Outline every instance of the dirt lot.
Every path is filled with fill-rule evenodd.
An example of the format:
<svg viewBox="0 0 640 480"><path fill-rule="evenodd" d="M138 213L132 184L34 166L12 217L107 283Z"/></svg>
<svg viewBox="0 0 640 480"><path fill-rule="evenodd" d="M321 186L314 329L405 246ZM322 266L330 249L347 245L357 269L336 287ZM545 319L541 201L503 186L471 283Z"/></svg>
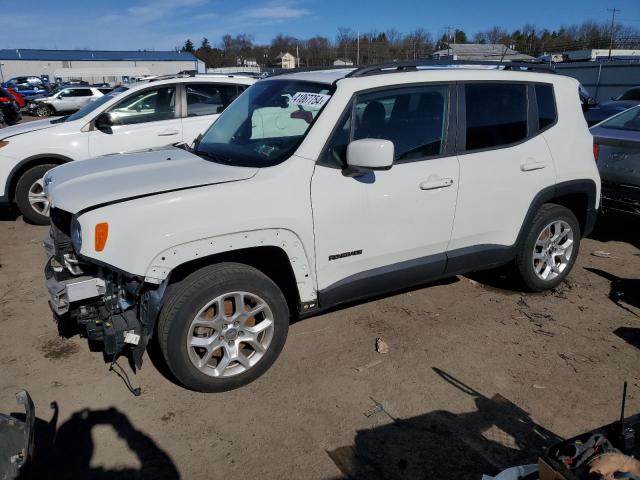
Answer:
<svg viewBox="0 0 640 480"><path fill-rule="evenodd" d="M640 411L640 240L638 224L620 221L599 226L594 238L584 241L577 266L561 289L548 294L524 294L512 289L505 280L491 275L458 278L350 307L294 324L282 356L267 374L249 386L226 394L209 395L190 392L167 380L159 364L149 361L131 381L142 388L142 397L133 397L99 354L90 352L83 338L60 339L48 309L42 273L44 254L40 244L47 228L28 225L6 212L0 212L0 411L18 411L12 394L24 387L32 394L38 415L37 452L33 478L234 478L261 475L265 478L468 478L479 479L481 473L497 473L502 467L534 460L540 446L616 419L623 380L630 380L629 414ZM376 353L374 343L382 335L391 348L387 356ZM611 253L611 259L591 255L598 249Z"/></svg>

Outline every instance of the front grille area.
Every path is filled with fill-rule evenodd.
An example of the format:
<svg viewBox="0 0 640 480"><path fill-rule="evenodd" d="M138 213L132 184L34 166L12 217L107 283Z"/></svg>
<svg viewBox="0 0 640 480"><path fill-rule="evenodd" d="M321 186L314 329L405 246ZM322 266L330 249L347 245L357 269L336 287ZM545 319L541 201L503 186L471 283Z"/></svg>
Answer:
<svg viewBox="0 0 640 480"><path fill-rule="evenodd" d="M54 245L55 259L62 265L64 265L64 255L73 251L70 235L72 214L56 208L52 208L50 213L51 229L51 235Z"/></svg>
<svg viewBox="0 0 640 480"><path fill-rule="evenodd" d="M50 212L50 219L52 226L55 226L57 230L69 237L71 229L72 214L63 210L53 207Z"/></svg>

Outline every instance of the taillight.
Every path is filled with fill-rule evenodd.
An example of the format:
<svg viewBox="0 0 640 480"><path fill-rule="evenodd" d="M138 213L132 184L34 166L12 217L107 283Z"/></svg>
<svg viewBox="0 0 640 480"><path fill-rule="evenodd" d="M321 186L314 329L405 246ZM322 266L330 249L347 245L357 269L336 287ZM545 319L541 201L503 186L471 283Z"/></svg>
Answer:
<svg viewBox="0 0 640 480"><path fill-rule="evenodd" d="M12 100L8 97L0 97L0 102L9 102Z"/></svg>
<svg viewBox="0 0 640 480"><path fill-rule="evenodd" d="M598 160L599 154L599 144L598 144L594 142L593 147L593 153L594 159L597 163Z"/></svg>

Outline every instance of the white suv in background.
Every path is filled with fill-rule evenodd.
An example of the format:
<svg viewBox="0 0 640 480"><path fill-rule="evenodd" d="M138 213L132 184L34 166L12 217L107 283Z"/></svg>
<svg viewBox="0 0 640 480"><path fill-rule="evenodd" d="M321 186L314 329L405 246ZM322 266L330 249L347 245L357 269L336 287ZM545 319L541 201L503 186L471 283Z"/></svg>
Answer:
<svg viewBox="0 0 640 480"><path fill-rule="evenodd" d="M56 166L74 160L82 160L107 154L159 147L181 142L192 143L242 91L255 82L253 78L219 75L165 78L134 86L121 93L109 93L89 103L72 115L24 123L0 130L0 206L16 204L23 215L33 223L48 224L49 204L43 192L42 178L47 171Z"/></svg>
<svg viewBox="0 0 640 480"><path fill-rule="evenodd" d="M46 271L51 306L63 323L79 324L89 339L102 344L108 359L128 351L139 366L148 341L155 335L170 370L186 387L202 391L221 391L241 386L264 374L283 348L291 319L319 312L343 303L416 285L444 277L514 262L526 288L538 291L555 287L568 275L576 259L581 238L592 230L600 197L600 180L593 152L593 141L582 114L577 81L565 76L531 71L474 69L423 70L403 63L358 69L297 73L261 80L240 96L191 149L185 147L105 157L59 166L46 175L45 184L52 207L50 237L45 243L50 258Z"/></svg>
<svg viewBox="0 0 640 480"><path fill-rule="evenodd" d="M31 100L26 104L26 109L30 114L41 117L46 117L65 112L72 112L80 109L90 102L111 92L113 88L91 87L78 86L66 88L52 94Z"/></svg>

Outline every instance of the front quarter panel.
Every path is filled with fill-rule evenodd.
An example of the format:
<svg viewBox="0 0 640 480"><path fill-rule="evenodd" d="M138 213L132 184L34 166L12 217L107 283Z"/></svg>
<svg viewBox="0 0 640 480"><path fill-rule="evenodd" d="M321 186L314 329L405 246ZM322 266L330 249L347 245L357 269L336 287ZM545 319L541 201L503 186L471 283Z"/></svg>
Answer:
<svg viewBox="0 0 640 480"><path fill-rule="evenodd" d="M87 211L78 218L83 234L82 255L125 272L142 277L153 283L159 283L168 277L173 269L186 262L218 253L251 247L276 246L283 249L288 256L297 280L301 301L315 300L313 232L309 187L314 164L304 159L293 157L279 165L262 169L251 179L177 191L120 202ZM94 250L94 226L102 221L109 224L108 240L102 253Z"/></svg>

